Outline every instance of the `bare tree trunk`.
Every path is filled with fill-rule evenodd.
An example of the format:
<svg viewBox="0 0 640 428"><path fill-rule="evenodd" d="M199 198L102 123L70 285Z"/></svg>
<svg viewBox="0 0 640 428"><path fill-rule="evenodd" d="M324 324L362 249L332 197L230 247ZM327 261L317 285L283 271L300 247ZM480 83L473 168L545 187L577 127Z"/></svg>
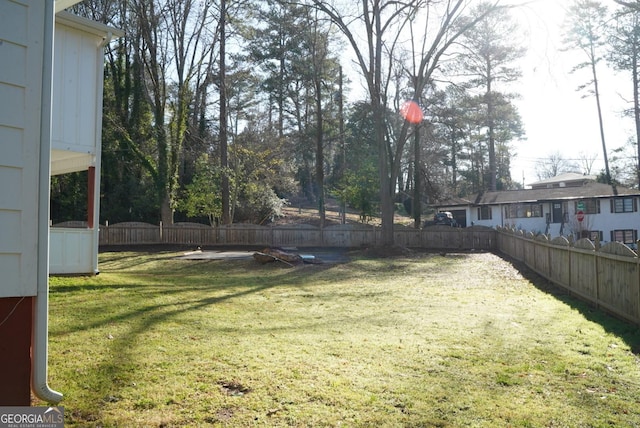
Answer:
<svg viewBox="0 0 640 428"><path fill-rule="evenodd" d="M165 126L165 111L166 91L165 74L162 47L158 42L159 37L161 13L156 11L154 2L138 2L135 6L135 11L139 26L140 36L146 47L146 52L142 52L140 56L140 63L143 64L149 78L150 86L147 90L148 96L153 101L152 109L154 121L154 131L156 140L158 161L155 183L156 191L160 208L160 219L165 224L173 224L173 217L170 205L169 160L170 160L168 139Z"/></svg>
<svg viewBox="0 0 640 428"><path fill-rule="evenodd" d="M457 184L458 164L457 155L458 155L457 151L458 149L455 136L455 131L452 131L451 144L451 178L452 188L455 194L457 194Z"/></svg>
<svg viewBox="0 0 640 428"><path fill-rule="evenodd" d="M636 166L636 177L640 189L640 93L638 69L638 57L639 55L636 47L634 44L634 53L632 59L632 77L634 89L633 100L634 98L634 113L636 137L636 155L637 159Z"/></svg>
<svg viewBox="0 0 640 428"><path fill-rule="evenodd" d="M277 103L278 103L278 135L281 139L284 135L284 92L285 79L284 75L285 71L285 61L284 56L280 60L279 76L278 97Z"/></svg>
<svg viewBox="0 0 640 428"><path fill-rule="evenodd" d="M315 79L316 101L316 124L317 128L316 137L316 166L315 164L318 209L320 220L320 227L324 226L325 220L325 208L324 175L323 124L323 117L321 93L321 89L322 85L321 78L318 74L320 70L315 70Z"/></svg>
<svg viewBox="0 0 640 428"><path fill-rule="evenodd" d="M346 167L346 149L344 137L344 128L343 105L343 71L341 65L339 68L339 102L338 106L339 126L339 137L341 152L341 161L340 176L341 180L344 176L344 172ZM346 202L347 201L343 200L341 210L341 223L344 224L346 223Z"/></svg>
<svg viewBox="0 0 640 428"><path fill-rule="evenodd" d="M497 189L497 168L495 144L495 129L494 112L495 108L491 86L491 79L489 76L486 96L488 125L488 143L489 165L489 190L495 192Z"/></svg>
<svg viewBox="0 0 640 428"><path fill-rule="evenodd" d="M592 61L591 65L593 76L594 89L597 107L598 116L599 122L599 127L602 145L606 176L607 184L613 185L611 177L608 159L606 143L605 138L604 128L601 105L600 99L599 86L599 82L597 77L596 66L595 61Z"/></svg>
<svg viewBox="0 0 640 428"><path fill-rule="evenodd" d="M414 190L413 195L412 208L414 219L414 228L418 229L421 225L421 158L420 135L420 126L419 124L415 126L414 145Z"/></svg>
<svg viewBox="0 0 640 428"><path fill-rule="evenodd" d="M609 165L604 129L597 72L597 64L600 58L598 51L604 44L601 31L607 24L605 17L607 13L606 7L597 2L576 2L568 8L569 26L565 38L565 43L572 48L578 48L586 54L588 61L579 63L573 70L577 70L589 67L591 72L592 80L587 85L583 85L578 89L583 89L592 84L596 100L599 128L602 146L607 184L613 185ZM613 188L615 193L615 185Z"/></svg>
<svg viewBox="0 0 640 428"><path fill-rule="evenodd" d="M390 162L388 148L385 133L385 118L382 91L383 86L382 77L382 29L380 3L374 1L372 14L375 24L375 42L368 45L374 48L370 50L370 55L374 55L374 58L370 58L369 64L375 64L374 69L373 81L372 102L375 132L375 137L378 145L380 188L381 220L381 246L392 246L394 243L394 208L392 196L394 192L392 187L395 183L391 179L389 168L390 168Z"/></svg>
<svg viewBox="0 0 640 428"><path fill-rule="evenodd" d="M227 104L226 81L226 0L220 0L220 19L219 23L220 33L220 68L219 72L220 88L220 128L219 132L220 140L220 164L222 169L221 180L222 204L222 214L221 221L223 225L231 224L232 220L230 214L230 190L228 165L228 145L227 122Z"/></svg>

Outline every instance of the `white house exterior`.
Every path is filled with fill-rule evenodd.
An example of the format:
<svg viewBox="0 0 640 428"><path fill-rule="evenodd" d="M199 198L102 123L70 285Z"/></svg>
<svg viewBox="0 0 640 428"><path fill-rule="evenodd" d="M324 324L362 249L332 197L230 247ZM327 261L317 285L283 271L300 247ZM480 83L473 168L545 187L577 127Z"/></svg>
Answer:
<svg viewBox="0 0 640 428"><path fill-rule="evenodd" d="M51 157L51 176L87 170L89 190L87 228L51 227L50 232L50 247L49 268L51 274L86 274L98 272L99 206L102 110L104 47L114 37L122 36L122 32L102 24L63 11L56 14L54 45Z"/></svg>
<svg viewBox="0 0 640 428"><path fill-rule="evenodd" d="M37 6L24 1L2 1L0 3L0 115L0 271L3 275L0 297L35 296L37 289L37 264L39 247L39 214L42 207L41 199L48 198L48 186L42 190L42 182L48 183L49 177L48 165L49 157L48 135L45 128L49 122L45 116L47 112L43 107L49 100L46 77L42 75L42 69L48 65L51 47L44 43L48 10L42 5ZM46 149L41 149L44 142Z"/></svg>
<svg viewBox="0 0 640 428"><path fill-rule="evenodd" d="M617 241L633 246L637 240L640 227L640 214L638 210L640 191L621 187L616 187L596 182L595 177L576 174L563 174L553 178L530 184L530 189L508 191L486 192L466 198L456 198L442 203L437 206L438 211L451 211L458 223L464 226L474 225L512 227L530 232L548 234L552 236L562 236L586 237L603 242Z"/></svg>
<svg viewBox="0 0 640 428"><path fill-rule="evenodd" d="M50 175L92 169L95 177L92 187L95 197L87 203L92 214L88 222L97 225L99 173L100 145L103 46L111 34L120 35L119 31L66 13L62 10L81 0L0 0L0 270L2 276L0 290L0 361L0 406L30 405L30 390L45 402L56 403L63 399L61 394L49 388L47 381L48 341L48 280L50 260L53 267L67 267L74 264L68 252L86 252L80 264L83 273L94 272L97 261L97 229L93 227L71 240L49 232Z"/></svg>
<svg viewBox="0 0 640 428"><path fill-rule="evenodd" d="M0 0L0 120L0 270L2 277L0 284L0 313L4 326L0 333L0 405L29 405L30 389L50 402L58 402L63 396L47 386L48 306L48 226L50 163L53 40L55 5L53 1Z"/></svg>

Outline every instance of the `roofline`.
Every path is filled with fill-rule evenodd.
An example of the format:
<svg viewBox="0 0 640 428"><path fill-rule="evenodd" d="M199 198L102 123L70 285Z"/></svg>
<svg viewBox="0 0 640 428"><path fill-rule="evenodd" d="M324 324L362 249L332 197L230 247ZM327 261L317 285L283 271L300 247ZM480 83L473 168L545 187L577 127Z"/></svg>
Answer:
<svg viewBox="0 0 640 428"><path fill-rule="evenodd" d="M56 0L55 3L55 13L57 13L63 11L63 10L73 6L78 3L79 3L83 0Z"/></svg>
<svg viewBox="0 0 640 428"><path fill-rule="evenodd" d="M125 35L125 31L82 17L78 16L66 11L62 11L56 14L56 22L76 29L81 30L100 37L112 39L122 37Z"/></svg>
<svg viewBox="0 0 640 428"><path fill-rule="evenodd" d="M591 199L620 198L618 197L636 197L640 196L640 191L637 192L619 195L612 194L606 195L584 196L572 196L552 198L526 199L522 199L511 201L507 201L484 203L473 201L468 201L465 203L445 203L433 204L434 207L458 207L479 206L502 205L525 203L539 203L561 201L573 201Z"/></svg>
<svg viewBox="0 0 640 428"><path fill-rule="evenodd" d="M563 173L552 177L540 180L530 183L525 184L528 186L539 186L547 184L554 184L564 182L570 183L584 181L596 181L598 176L589 174L569 173Z"/></svg>

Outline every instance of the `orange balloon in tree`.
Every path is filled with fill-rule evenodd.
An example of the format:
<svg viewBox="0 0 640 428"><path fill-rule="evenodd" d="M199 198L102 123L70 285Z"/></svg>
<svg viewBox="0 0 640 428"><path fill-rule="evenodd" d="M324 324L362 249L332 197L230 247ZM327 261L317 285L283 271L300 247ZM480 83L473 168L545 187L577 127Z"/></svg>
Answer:
<svg viewBox="0 0 640 428"><path fill-rule="evenodd" d="M415 124L420 123L423 119L423 113L420 107L417 102L409 100L405 102L400 109L400 113L404 119L410 123Z"/></svg>

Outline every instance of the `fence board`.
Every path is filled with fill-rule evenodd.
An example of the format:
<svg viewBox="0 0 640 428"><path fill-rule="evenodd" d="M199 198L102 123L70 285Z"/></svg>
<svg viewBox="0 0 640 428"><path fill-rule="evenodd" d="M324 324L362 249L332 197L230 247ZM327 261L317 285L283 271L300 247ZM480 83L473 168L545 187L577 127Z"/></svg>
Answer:
<svg viewBox="0 0 640 428"><path fill-rule="evenodd" d="M540 274L550 279L549 256L549 247L546 245L534 245L534 269ZM535 237L535 242L540 242L546 244L549 242L548 238L544 235L539 235Z"/></svg>
<svg viewBox="0 0 640 428"><path fill-rule="evenodd" d="M204 224L183 222L163 227L162 232L163 243L171 244L190 245L195 245L199 246L206 245L215 245L217 242L217 237L214 228Z"/></svg>
<svg viewBox="0 0 640 428"><path fill-rule="evenodd" d="M530 245L530 242L534 240L535 238L533 234L526 234L525 236L526 240L522 239L523 251L523 261L529 266L535 269L536 265L536 259L535 255L536 245Z"/></svg>
<svg viewBox="0 0 640 428"><path fill-rule="evenodd" d="M638 270L638 260L630 256L635 252L622 244L615 242L603 246L600 252L601 256L598 265L598 278L600 285L598 292L599 303L603 306L610 310L614 308L624 313L637 320L640 320L639 306L640 300L640 287L636 286L628 286L635 283L637 286L639 277Z"/></svg>
<svg viewBox="0 0 640 428"><path fill-rule="evenodd" d="M333 247L354 248L374 244L376 237L376 229L374 226L346 224L344 225L335 225L329 226L323 229L323 245L329 247Z"/></svg>
<svg viewBox="0 0 640 428"><path fill-rule="evenodd" d="M100 226L99 235L99 239L100 245L129 245L152 244L161 243L161 227L150 224L139 222L126 222L107 226Z"/></svg>
<svg viewBox="0 0 640 428"><path fill-rule="evenodd" d="M552 240L548 249L549 261L548 259L549 277L553 282L565 287L570 287L571 283L571 261L570 263L571 254L569 250L569 241L564 237L559 237Z"/></svg>
<svg viewBox="0 0 640 428"><path fill-rule="evenodd" d="M399 246L411 248L415 248L424 247L423 236L422 230L413 228L409 228L405 226L395 226L394 229L394 240L395 244Z"/></svg>
<svg viewBox="0 0 640 428"><path fill-rule="evenodd" d="M589 300L597 304L598 300L598 257L595 251L579 251L574 249L571 253L571 277L570 290L580 296Z"/></svg>
<svg viewBox="0 0 640 428"><path fill-rule="evenodd" d="M280 226L273 228L273 240L274 246L286 247L309 246L323 246L321 228L309 225L294 225L292 226Z"/></svg>

